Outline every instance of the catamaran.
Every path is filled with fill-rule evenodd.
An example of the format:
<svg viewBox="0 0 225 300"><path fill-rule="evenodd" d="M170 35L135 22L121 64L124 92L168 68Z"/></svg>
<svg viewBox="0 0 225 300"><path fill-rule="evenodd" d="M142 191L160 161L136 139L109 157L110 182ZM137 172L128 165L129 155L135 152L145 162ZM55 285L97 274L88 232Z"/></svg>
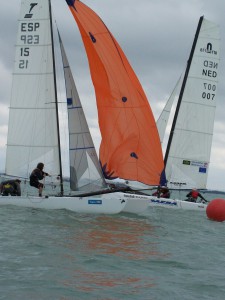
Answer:
<svg viewBox="0 0 225 300"><path fill-rule="evenodd" d="M22 0L18 25L18 31L9 118L5 175L26 180L39 162L43 162L47 171L52 177L59 178L60 192L56 195L46 194L42 197L35 197L28 192L20 196L1 196L0 205L14 205L27 207L51 209L68 209L76 212L87 213L102 213L113 214L123 212L139 213L147 209L150 197L129 191L125 188L110 188L105 179L121 178L153 185L159 185L161 174L164 168L162 152L158 132L150 106L141 85L121 48L111 33L96 13L80 1L66 1L75 19L84 42L96 95L100 128L102 139L100 150L100 163L97 155L84 114L63 44L60 37L61 52L64 69L68 116L69 144L70 178L70 191L66 193L63 178L63 173L61 147L55 64L52 12L50 0Z"/></svg>
<svg viewBox="0 0 225 300"><path fill-rule="evenodd" d="M190 189L194 188L201 189L206 189L209 166L214 124L216 103L216 97L218 78L218 71L220 56L219 48L220 44L219 26L209 21L202 16L199 21L183 80L169 137L164 159L166 176L168 181L168 187L174 189ZM158 198L154 197L150 202L150 206L158 206L198 210L205 210L207 205L202 203L195 203L179 200ZM170 98L157 122L160 136L162 142L172 103L172 98Z"/></svg>

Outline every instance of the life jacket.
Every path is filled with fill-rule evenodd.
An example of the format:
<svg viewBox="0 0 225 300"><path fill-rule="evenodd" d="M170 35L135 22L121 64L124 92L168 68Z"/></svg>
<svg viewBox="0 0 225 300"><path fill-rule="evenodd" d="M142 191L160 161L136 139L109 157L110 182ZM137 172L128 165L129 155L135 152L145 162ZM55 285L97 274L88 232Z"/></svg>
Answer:
<svg viewBox="0 0 225 300"><path fill-rule="evenodd" d="M13 184L9 183L5 183L5 184L3 183L2 189L2 193L4 196L8 196L10 193L10 195L14 195L16 190L15 189Z"/></svg>
<svg viewBox="0 0 225 300"><path fill-rule="evenodd" d="M197 199L199 195L199 192L195 190L194 189L191 193L191 197L195 199Z"/></svg>
<svg viewBox="0 0 225 300"><path fill-rule="evenodd" d="M3 185L3 188L8 189L13 188L13 186L11 184L7 183Z"/></svg>

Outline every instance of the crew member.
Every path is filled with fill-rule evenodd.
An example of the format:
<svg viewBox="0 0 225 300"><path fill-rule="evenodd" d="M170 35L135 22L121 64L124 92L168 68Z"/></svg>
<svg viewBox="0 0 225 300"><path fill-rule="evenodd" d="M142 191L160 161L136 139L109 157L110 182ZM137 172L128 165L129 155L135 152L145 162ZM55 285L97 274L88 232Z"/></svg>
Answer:
<svg viewBox="0 0 225 300"><path fill-rule="evenodd" d="M164 186L160 187L161 186L158 186L157 191L152 194L153 196L157 196L158 198L162 197L160 198L170 198L170 192L168 188L169 187Z"/></svg>
<svg viewBox="0 0 225 300"><path fill-rule="evenodd" d="M201 202L207 202L207 201L200 193L196 188L194 188L185 196L189 198L185 200L191 202L197 202L198 197L200 197L203 201Z"/></svg>
<svg viewBox="0 0 225 300"><path fill-rule="evenodd" d="M8 195L15 196L21 196L21 190L20 186L21 180L17 179L13 180L11 180L3 181L0 185L0 194L2 194L4 196L10 196Z"/></svg>
<svg viewBox="0 0 225 300"><path fill-rule="evenodd" d="M165 198L170 198L170 192L168 188L169 187L164 186L161 188L161 192L160 197Z"/></svg>
<svg viewBox="0 0 225 300"><path fill-rule="evenodd" d="M46 176L49 176L49 174L43 171L44 167L44 164L40 162L40 163L37 164L37 166L32 172L30 176L30 185L38 189L39 191L39 196L42 197L42 193L44 185L42 185L44 184L38 181L41 180Z"/></svg>

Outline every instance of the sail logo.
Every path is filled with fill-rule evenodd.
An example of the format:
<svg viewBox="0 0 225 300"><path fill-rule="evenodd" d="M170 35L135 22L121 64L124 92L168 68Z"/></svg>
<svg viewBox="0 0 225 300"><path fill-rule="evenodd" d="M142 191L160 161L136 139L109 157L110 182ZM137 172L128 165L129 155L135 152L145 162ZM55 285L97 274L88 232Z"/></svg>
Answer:
<svg viewBox="0 0 225 300"><path fill-rule="evenodd" d="M205 168L209 167L208 166L208 163L206 162L192 161L191 160L191 165L194 166Z"/></svg>
<svg viewBox="0 0 225 300"><path fill-rule="evenodd" d="M213 49L212 43L207 43L206 48L200 48L200 52L205 52L205 53L217 55L218 53L218 51L214 50Z"/></svg>
<svg viewBox="0 0 225 300"><path fill-rule="evenodd" d="M33 9L38 3L32 3L31 2L30 7L29 13L25 14L24 18L32 18L33 14L31 12Z"/></svg>
<svg viewBox="0 0 225 300"><path fill-rule="evenodd" d="M207 168L199 167L199 173L206 173L207 172Z"/></svg>

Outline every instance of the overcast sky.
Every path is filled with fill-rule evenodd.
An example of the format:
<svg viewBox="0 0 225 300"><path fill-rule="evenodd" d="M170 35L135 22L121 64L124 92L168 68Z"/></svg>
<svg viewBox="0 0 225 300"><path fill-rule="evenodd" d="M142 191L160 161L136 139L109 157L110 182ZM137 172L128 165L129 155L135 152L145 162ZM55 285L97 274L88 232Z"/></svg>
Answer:
<svg viewBox="0 0 225 300"><path fill-rule="evenodd" d="M93 9L102 19L119 43L126 55L137 75L146 93L156 120L182 72L184 71L200 16L204 15L206 19L219 24L221 35L221 61L219 69L219 81L217 93L217 106L208 182L207 188L225 190L225 107L224 103L225 93L225 20L224 16L225 6L225 0L122 0L118 1L112 0L84 0L83 2ZM94 94L83 46L76 24L64 0L52 0L53 12L64 43L73 72L79 93L97 150L100 142ZM8 107L10 99L11 85L17 27L17 23L20 7L20 0L1 1L0 20L1 35L0 62L0 171L4 171L5 163L5 152L7 137Z"/></svg>

